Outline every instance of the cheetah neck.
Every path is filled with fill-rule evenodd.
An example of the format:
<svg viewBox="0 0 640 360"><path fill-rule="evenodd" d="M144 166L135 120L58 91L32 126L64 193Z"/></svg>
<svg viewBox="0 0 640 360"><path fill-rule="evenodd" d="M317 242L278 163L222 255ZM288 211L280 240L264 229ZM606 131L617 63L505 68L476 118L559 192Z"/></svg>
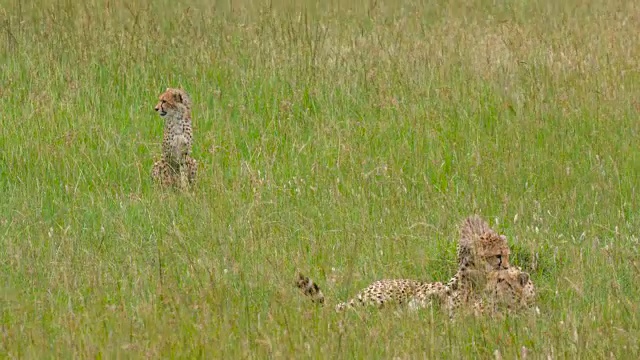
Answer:
<svg viewBox="0 0 640 360"><path fill-rule="evenodd" d="M165 116L165 124L164 129L165 133L176 134L182 134L185 130L185 125L188 125L191 121L190 115L188 112L180 114L173 116Z"/></svg>

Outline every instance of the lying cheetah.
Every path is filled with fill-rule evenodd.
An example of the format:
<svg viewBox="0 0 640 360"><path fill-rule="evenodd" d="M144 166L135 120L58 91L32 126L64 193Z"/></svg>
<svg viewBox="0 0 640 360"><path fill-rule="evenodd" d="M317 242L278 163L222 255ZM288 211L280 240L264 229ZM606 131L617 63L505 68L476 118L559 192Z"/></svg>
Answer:
<svg viewBox="0 0 640 360"><path fill-rule="evenodd" d="M358 293L353 299L340 303L336 305L336 311L341 311L347 308L355 307L359 305L374 305L380 308L391 303L400 304L404 304L411 300L418 294L426 294L444 299L445 294L448 286L439 282L430 283L407 279L383 279L375 282ZM325 300L324 295L318 286L309 278L299 273L296 286L302 290L304 294L310 297L313 302L317 303L324 304Z"/></svg>
<svg viewBox="0 0 640 360"><path fill-rule="evenodd" d="M185 90L168 88L160 95L159 102L155 107L155 111L165 120L161 159L155 162L152 169L152 177L156 183L166 186L176 186L183 189L194 184L197 172L197 161L191 157L192 145L191 101Z"/></svg>
<svg viewBox="0 0 640 360"><path fill-rule="evenodd" d="M337 305L336 310L340 311L348 307L359 305L375 305L380 307L390 302L401 304L408 303L410 308L416 309L428 306L435 300L444 304L450 315L461 305L471 305L475 308L481 307L485 296L490 293L490 304L499 303L498 299L491 298L503 296L514 297L516 303L529 303L534 295L533 287L528 274L515 267L509 265L509 248L505 237L496 233L478 215L465 219L461 226L461 237L458 247L458 271L447 283L435 282L431 283L405 279L376 281L356 295L353 299ZM300 273L296 285L315 302L324 304L324 295L315 283ZM519 290L512 294L505 293L507 288Z"/></svg>
<svg viewBox="0 0 640 360"><path fill-rule="evenodd" d="M508 297L501 285L510 284L515 289L522 289L521 293L515 294L526 299L525 303L530 303L535 295L534 288L528 273L524 272L519 268L510 265L509 260L510 250L505 236L497 233L479 216L474 215L465 219L460 226L460 232L461 236L458 244L457 255L459 268L457 272L449 282L450 288L446 306L450 311L454 310L462 304L471 304L475 307L480 305L487 292L491 293L490 302L494 304L502 296ZM410 303L411 307L418 308L423 307L431 302L430 296L420 294ZM503 279L499 284L494 280L498 278Z"/></svg>
<svg viewBox="0 0 640 360"><path fill-rule="evenodd" d="M402 305L407 304L409 309L415 310L427 307L436 303L442 305L452 318L457 309L463 306L471 308L475 314L479 315L487 311L495 312L503 309L510 310L518 310L531 304L535 295L535 291L527 273L516 267L512 267L502 270L496 270L489 272L485 287L480 291L468 291L462 286L455 287L448 283L435 282L431 283L407 279L390 279L376 281L358 293L354 298L336 305L335 310L339 312L349 308L355 308L361 306L373 306L381 308L389 304ZM324 304L325 298L318 285L306 276L299 274L296 286L315 303Z"/></svg>
<svg viewBox="0 0 640 360"><path fill-rule="evenodd" d="M506 308L509 310L517 310L529 307L533 305L535 298L535 288L528 273L522 271L519 267L512 266L505 270L490 272L487 279L487 283L483 295L484 302L494 310L498 308Z"/></svg>

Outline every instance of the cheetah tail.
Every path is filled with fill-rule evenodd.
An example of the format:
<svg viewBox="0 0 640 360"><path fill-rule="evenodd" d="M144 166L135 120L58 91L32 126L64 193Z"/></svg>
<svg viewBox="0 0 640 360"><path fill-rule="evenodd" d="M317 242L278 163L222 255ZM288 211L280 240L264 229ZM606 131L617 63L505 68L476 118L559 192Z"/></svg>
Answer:
<svg viewBox="0 0 640 360"><path fill-rule="evenodd" d="M302 291L305 296L309 296L311 298L312 302L322 304L324 303L324 296L322 292L316 283L315 283L309 278L300 273L299 272L298 277L296 282L296 286Z"/></svg>

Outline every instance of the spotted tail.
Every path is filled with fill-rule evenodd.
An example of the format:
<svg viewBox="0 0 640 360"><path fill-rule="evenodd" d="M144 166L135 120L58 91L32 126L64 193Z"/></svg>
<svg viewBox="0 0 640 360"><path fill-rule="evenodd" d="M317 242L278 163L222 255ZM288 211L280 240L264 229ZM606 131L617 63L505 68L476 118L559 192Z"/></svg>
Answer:
<svg viewBox="0 0 640 360"><path fill-rule="evenodd" d="M318 285L312 281L309 277L304 276L303 274L299 273L298 278L296 282L296 286L302 291L304 295L311 298L312 302L316 303L323 304L325 299L323 294Z"/></svg>

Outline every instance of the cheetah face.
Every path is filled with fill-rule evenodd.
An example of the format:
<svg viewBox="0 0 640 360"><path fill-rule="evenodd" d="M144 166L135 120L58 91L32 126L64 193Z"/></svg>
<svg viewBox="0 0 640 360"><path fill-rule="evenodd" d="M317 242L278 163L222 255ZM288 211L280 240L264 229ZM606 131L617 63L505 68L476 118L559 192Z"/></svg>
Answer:
<svg viewBox="0 0 640 360"><path fill-rule="evenodd" d="M517 267L511 267L507 269L493 272L489 275L489 279L487 283L486 291L490 294L494 303L501 303L506 305L510 308L527 307L533 303L535 296L535 292L533 284L530 279L529 274L521 270Z"/></svg>
<svg viewBox="0 0 640 360"><path fill-rule="evenodd" d="M487 271L508 269L509 265L509 253L504 253L485 257L483 259L486 265L486 269Z"/></svg>
<svg viewBox="0 0 640 360"><path fill-rule="evenodd" d="M509 260L510 251L508 246L506 236L490 233L485 233L480 237L479 246L480 246L479 253L480 257L483 261L487 271L500 270L506 269L510 267Z"/></svg>
<svg viewBox="0 0 640 360"><path fill-rule="evenodd" d="M187 107L187 103L184 92L180 90L176 89L167 88L165 92L160 95L158 104L154 108L157 113L163 118L167 116L171 117L175 117L181 115L186 111Z"/></svg>

